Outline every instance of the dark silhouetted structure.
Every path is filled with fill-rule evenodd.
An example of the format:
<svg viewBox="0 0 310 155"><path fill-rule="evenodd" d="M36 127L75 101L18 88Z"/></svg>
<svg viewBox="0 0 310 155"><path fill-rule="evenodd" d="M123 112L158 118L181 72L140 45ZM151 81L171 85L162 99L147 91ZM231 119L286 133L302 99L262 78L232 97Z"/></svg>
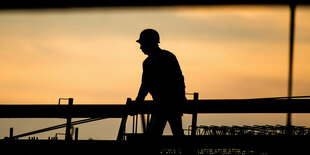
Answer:
<svg viewBox="0 0 310 155"><path fill-rule="evenodd" d="M170 136L162 136L159 144L162 150L160 154L180 154L174 151L176 147L175 144L184 141L188 148L193 147L201 154L309 154L309 148L310 128L300 127L291 125L291 113L310 113L310 101L309 96L292 97L293 83L293 69L295 18L295 13L298 7L302 5L309 5L310 1L296 0L236 0L232 1L228 0L217 0L169 1L163 0L151 1L135 0L131 1L119 0L110 1L94 0L68 0L64 1L46 0L43 2L36 0L12 0L4 2L0 7L1 10L59 8L92 7L135 6L180 6L233 5L239 4L254 5L285 5L290 7L289 64L288 96L277 98L245 99L201 100L189 100L177 117L181 119L182 112L193 115L192 126L189 127L188 132L192 136L185 136L181 138ZM69 105L0 105L0 118L63 118L67 120L66 123L18 135L14 135L12 126L8 137L0 140L0 146L2 154L46 154L73 154L78 155L103 153L104 154L135 154L140 149L149 144L144 142L145 137L138 134L127 134L125 128L128 114L151 114L158 113L158 105L152 101L143 101L150 104L135 104L137 101L127 100L126 104L114 105L73 105L69 98ZM201 113L210 114L241 113L288 113L287 125L267 126L234 126L230 127L224 126L196 126L197 122L197 114ZM117 141L103 140L82 140L78 139L78 132L74 133L76 138L73 140L70 128L74 125L100 120L107 118L122 118ZM35 134L53 130L66 127L65 140L58 140L57 136L45 140L33 138L27 140L20 138ZM156 95L145 87L141 87L141 95L136 99L140 100L145 97L146 93L151 93L154 99ZM167 109L168 104L163 104L167 113L170 110L178 113L174 105ZM171 52L160 50L160 53L165 53L175 58ZM164 89L172 97L175 92L170 92L171 86L168 90ZM72 122L71 118L88 118ZM153 83L155 88L161 86ZM179 103L177 102L166 102L169 103ZM159 34L158 39L157 46L159 42ZM168 71L168 75L172 74Z"/></svg>
<svg viewBox="0 0 310 155"><path fill-rule="evenodd" d="M177 59L175 55L168 51L163 50L159 47L160 39L159 35L157 31L152 29L146 29L141 32L140 37L137 41L141 46L140 47L144 54L148 55L148 56L143 63L143 69L142 82L136 101L140 102L144 101L145 97L149 93L152 95L154 102L160 105L160 107L158 111L152 114L150 125L146 133L153 136L161 136L167 121L169 122L172 131L175 136L183 136L182 119L181 121L182 113L179 107L186 103L184 78L179 64Z"/></svg>

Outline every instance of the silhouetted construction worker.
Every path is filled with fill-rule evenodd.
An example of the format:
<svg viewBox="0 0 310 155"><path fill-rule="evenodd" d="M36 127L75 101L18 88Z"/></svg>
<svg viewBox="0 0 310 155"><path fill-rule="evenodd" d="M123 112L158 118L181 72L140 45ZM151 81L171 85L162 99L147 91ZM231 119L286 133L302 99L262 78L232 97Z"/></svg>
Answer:
<svg viewBox="0 0 310 155"><path fill-rule="evenodd" d="M144 54L148 56L143 63L143 68L142 83L137 96L136 101L143 101L148 93L150 93L155 103L156 103L160 106L160 110L153 114L151 118L150 125L147 130L147 133L152 136L162 136L166 123L169 122L172 132L174 136L183 136L184 134L182 126L182 116L183 114L181 110L182 105L186 103L184 78L182 72L177 59L174 54L166 50L163 50L159 47L160 39L159 35L157 31L152 29L146 29L141 32L139 39L136 41L141 45L140 48Z"/></svg>

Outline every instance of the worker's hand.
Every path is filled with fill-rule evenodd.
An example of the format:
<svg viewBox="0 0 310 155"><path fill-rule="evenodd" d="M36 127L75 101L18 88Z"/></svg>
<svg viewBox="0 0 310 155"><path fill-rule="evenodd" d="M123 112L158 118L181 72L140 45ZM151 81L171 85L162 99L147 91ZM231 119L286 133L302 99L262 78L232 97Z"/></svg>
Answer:
<svg viewBox="0 0 310 155"><path fill-rule="evenodd" d="M145 101L143 100L137 100L133 103L137 104L141 104Z"/></svg>
<svg viewBox="0 0 310 155"><path fill-rule="evenodd" d="M144 98L138 96L135 101L135 103L140 104L138 103L143 103L144 102Z"/></svg>

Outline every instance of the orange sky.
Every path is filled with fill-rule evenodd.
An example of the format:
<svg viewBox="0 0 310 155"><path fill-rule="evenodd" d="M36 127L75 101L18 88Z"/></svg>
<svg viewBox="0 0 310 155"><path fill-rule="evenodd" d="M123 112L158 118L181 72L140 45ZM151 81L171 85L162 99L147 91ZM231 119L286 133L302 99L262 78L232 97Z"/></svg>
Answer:
<svg viewBox="0 0 310 155"><path fill-rule="evenodd" d="M245 98L287 96L288 65L289 11L288 7L242 7L237 6L233 7L188 7L123 9L117 8L20 11L0 11L0 104L57 104L58 98L63 97L71 97L75 99L75 104L97 103L101 104L114 103L123 105L127 97L135 98L140 84L142 69L142 63L146 56L140 51L139 46L135 41L138 37L141 30L151 28L158 30L161 36L161 47L174 53L178 57L186 82L186 92L200 92L200 98L206 99L227 98ZM296 38L293 95L310 95L310 54L310 9L306 7L298 7L296 19ZM201 124L261 124L285 124L285 115L247 115L246 119L243 115L208 115L199 120ZM293 122L298 125L309 125L309 115L303 115L294 118ZM8 132L10 122L6 122L7 126L0 130L0 136ZM184 128L187 127L189 118L186 116ZM110 124L118 124L110 120ZM111 127L111 132L116 129Z"/></svg>

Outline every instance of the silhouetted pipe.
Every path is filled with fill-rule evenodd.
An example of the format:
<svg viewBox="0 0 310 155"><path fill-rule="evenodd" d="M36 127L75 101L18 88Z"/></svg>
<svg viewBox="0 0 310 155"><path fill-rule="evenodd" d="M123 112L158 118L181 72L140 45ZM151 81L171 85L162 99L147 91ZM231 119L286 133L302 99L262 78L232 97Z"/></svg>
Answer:
<svg viewBox="0 0 310 155"><path fill-rule="evenodd" d="M13 128L11 126L10 131L10 136L9 134L11 140L13 137Z"/></svg>
<svg viewBox="0 0 310 155"><path fill-rule="evenodd" d="M65 140L68 141L72 140L72 136L70 132L72 124L71 112L71 108L73 105L73 98L69 98L68 101L68 111L67 122L66 127Z"/></svg>
<svg viewBox="0 0 310 155"><path fill-rule="evenodd" d="M78 140L79 128L75 128L75 140Z"/></svg>
<svg viewBox="0 0 310 155"><path fill-rule="evenodd" d="M192 114L192 128L191 135L194 136L196 135L196 131L197 121L197 113L196 112ZM194 95L194 101L198 101L199 93L195 92Z"/></svg>
<svg viewBox="0 0 310 155"><path fill-rule="evenodd" d="M58 125L45 128L37 130L36 130L29 132L17 135L13 137L15 139L27 136L36 134L50 131L55 130L62 128L65 128L67 125L67 123L62 124ZM100 120L107 118L109 117L104 117L103 115L102 117L94 118L89 118L85 119L72 122L71 121L71 125L75 125L87 123Z"/></svg>
<svg viewBox="0 0 310 155"><path fill-rule="evenodd" d="M290 4L290 36L289 53L289 71L288 88L288 100L291 100L292 95L293 81L293 65L294 43L294 39L295 21L295 11L296 5L294 4ZM287 122L288 132L289 134L289 129L291 125L292 122L291 117L291 113L288 113L287 116Z"/></svg>

